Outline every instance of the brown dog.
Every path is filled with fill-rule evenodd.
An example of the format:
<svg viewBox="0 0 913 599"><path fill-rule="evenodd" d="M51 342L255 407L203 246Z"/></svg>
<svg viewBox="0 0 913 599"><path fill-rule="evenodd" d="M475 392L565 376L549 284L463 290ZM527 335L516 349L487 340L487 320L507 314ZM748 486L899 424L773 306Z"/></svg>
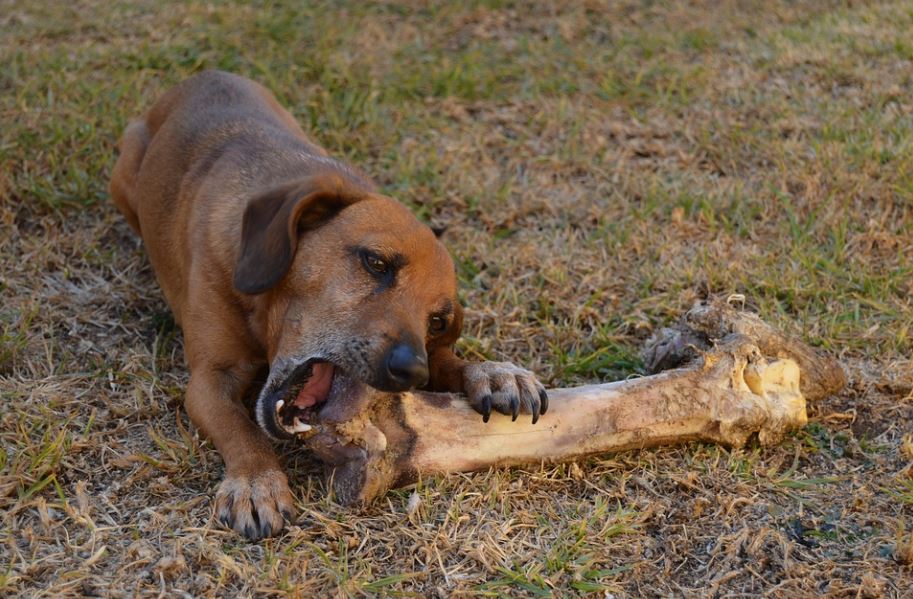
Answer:
<svg viewBox="0 0 913 599"><path fill-rule="evenodd" d="M468 363L453 355L452 346L460 334L462 317L452 260L434 234L397 201L381 195L366 177L316 146L266 89L240 76L210 71L197 75L167 92L143 117L129 124L119 144L120 153L109 188L114 202L143 239L161 287L185 336L185 349L191 376L186 398L187 413L198 428L210 438L226 463L226 475L216 495L215 512L222 522L252 539L277 533L293 512L292 495L269 438L300 430L317 405L348 402L363 384L388 392L419 388L463 393L487 421L492 409L507 414L530 413L534 421L547 410L547 395L532 373L508 363ZM256 402L256 424L241 401L267 365L270 374ZM287 412L277 419L274 407L286 404Z"/></svg>

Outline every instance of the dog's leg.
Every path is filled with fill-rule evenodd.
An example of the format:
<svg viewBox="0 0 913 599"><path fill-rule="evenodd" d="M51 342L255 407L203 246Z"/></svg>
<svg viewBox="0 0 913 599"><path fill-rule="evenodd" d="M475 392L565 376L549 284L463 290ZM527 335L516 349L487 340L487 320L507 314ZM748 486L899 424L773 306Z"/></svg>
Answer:
<svg viewBox="0 0 913 599"><path fill-rule="evenodd" d="M533 423L537 422L540 414L545 414L548 408L548 397L544 387L537 379L534 373L507 362L468 362L457 357L450 348L437 348L429 355L429 390L464 393L470 405L488 421L492 410L511 416L515 421L520 413L531 414Z"/></svg>
<svg viewBox="0 0 913 599"><path fill-rule="evenodd" d="M113 170L109 189L112 199L131 227L137 234L141 233L136 211L131 203L130 198L133 193L134 182L146 152L150 139L148 130L144 119L137 119L130 123L118 143L119 156Z"/></svg>
<svg viewBox="0 0 913 599"><path fill-rule="evenodd" d="M294 505L287 478L267 437L251 419L241 401L242 394L253 376L239 369L218 369L206 366L192 367L190 384L187 391L186 406L191 420L213 443L225 462L226 474L216 494L214 511L221 522L252 540L270 536L279 532L293 515Z"/></svg>

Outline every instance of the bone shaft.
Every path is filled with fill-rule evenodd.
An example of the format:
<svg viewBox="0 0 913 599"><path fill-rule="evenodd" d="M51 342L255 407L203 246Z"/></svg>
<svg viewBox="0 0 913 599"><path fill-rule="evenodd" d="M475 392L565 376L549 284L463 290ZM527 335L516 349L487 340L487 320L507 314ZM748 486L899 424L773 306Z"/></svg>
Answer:
<svg viewBox="0 0 913 599"><path fill-rule="evenodd" d="M693 371L679 370L651 377L649 382L639 380L550 391L550 410L534 426L527 415L514 422L507 416L493 414L489 424L482 423L480 415L456 398L446 405L425 399L421 394L404 397L404 414L416 436L408 462L399 468L428 474L483 469L493 465L518 465L560 461L592 454L620 451L691 440L726 441L719 437L710 409L711 401L719 401L719 393L735 395L743 392L722 389L712 381L713 394Z"/></svg>

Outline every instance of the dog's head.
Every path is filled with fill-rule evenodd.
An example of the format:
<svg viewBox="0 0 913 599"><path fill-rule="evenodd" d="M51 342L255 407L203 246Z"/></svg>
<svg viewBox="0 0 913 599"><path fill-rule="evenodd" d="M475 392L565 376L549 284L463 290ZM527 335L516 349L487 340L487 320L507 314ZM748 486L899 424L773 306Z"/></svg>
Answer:
<svg viewBox="0 0 913 599"><path fill-rule="evenodd" d="M250 200L244 215L240 248L233 285L244 294L262 294L268 307L266 332L271 374L257 404L257 420L274 437L307 429L308 417L321 403L360 394L362 385L394 393L426 385L429 376L428 355L436 346L451 345L461 333L462 313L456 297L456 279L452 259L432 231L398 201L369 191L344 175L333 174L314 177L272 190Z"/></svg>

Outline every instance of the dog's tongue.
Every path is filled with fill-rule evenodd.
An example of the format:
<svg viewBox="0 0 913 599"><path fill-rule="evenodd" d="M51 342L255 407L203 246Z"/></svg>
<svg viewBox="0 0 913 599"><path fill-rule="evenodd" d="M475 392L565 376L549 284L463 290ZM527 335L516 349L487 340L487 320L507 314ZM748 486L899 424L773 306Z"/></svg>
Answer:
<svg viewBox="0 0 913 599"><path fill-rule="evenodd" d="M299 393L294 402L296 406L303 408L309 407L326 400L329 393L333 378L334 368L332 364L324 362L317 362L312 367L312 372L310 377Z"/></svg>

